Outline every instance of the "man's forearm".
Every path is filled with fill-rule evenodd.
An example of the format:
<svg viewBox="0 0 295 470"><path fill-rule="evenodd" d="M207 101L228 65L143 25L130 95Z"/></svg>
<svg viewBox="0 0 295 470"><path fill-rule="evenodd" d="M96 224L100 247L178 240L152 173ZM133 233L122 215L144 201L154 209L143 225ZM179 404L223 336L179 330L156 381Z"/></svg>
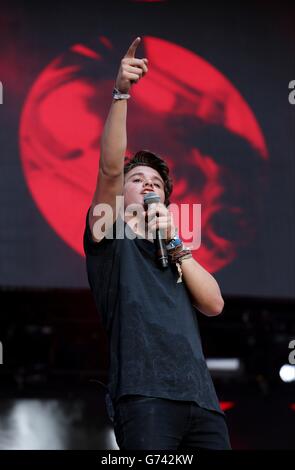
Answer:
<svg viewBox="0 0 295 470"><path fill-rule="evenodd" d="M194 305L204 314L208 316L212 316L220 314L224 308L224 303L218 284L212 275L208 272L196 261L192 257L183 261L181 266L183 275L183 279L192 297Z"/></svg>
<svg viewBox="0 0 295 470"><path fill-rule="evenodd" d="M103 130L100 147L101 152L100 159L100 171L108 176L113 177L121 176L124 170L125 156L127 145L127 131L126 127L127 113L127 101L128 97L117 96L113 100ZM128 95L133 83L137 83L148 71L146 58L141 59L135 58L136 50L142 38L137 37L132 43L121 61L118 73L115 82L115 87L121 95Z"/></svg>
<svg viewBox="0 0 295 470"><path fill-rule="evenodd" d="M127 145L127 133L126 129L127 111L127 100L114 100L111 105L107 119L103 130L100 148L101 152L100 159L100 168L106 175L115 176L119 174L123 171L125 154Z"/></svg>

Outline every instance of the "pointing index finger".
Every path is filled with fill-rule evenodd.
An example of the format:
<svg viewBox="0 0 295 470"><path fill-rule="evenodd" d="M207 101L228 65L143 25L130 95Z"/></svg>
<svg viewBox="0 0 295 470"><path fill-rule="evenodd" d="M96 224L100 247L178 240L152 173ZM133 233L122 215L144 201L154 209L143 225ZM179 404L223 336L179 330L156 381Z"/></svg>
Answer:
<svg viewBox="0 0 295 470"><path fill-rule="evenodd" d="M135 56L135 53L138 46L141 40L140 36L139 38L138 36L132 43L129 48L126 54L125 53L125 57L132 58L136 57Z"/></svg>

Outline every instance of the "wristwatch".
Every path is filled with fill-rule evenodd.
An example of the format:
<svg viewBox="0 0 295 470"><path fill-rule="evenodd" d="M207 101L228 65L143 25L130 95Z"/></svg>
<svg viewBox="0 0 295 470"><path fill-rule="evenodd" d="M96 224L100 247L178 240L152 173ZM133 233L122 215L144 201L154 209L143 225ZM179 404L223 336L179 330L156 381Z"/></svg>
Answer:
<svg viewBox="0 0 295 470"><path fill-rule="evenodd" d="M178 236L174 236L169 242L166 246L167 251L172 250L173 250L178 247L182 245L183 242L182 241Z"/></svg>

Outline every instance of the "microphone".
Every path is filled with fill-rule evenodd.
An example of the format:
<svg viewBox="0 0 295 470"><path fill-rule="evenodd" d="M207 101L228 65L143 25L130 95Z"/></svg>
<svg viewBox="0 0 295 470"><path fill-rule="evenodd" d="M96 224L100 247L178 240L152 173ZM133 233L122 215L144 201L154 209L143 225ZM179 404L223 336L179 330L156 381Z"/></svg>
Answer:
<svg viewBox="0 0 295 470"><path fill-rule="evenodd" d="M156 257L158 261L158 262L162 268L167 268L168 266L168 259L166 246L165 241L160 235L160 231L158 227L156 230L156 237L155 241L156 251ZM149 192L144 195L144 203L148 209L149 204L151 204L160 202L160 197L154 192Z"/></svg>

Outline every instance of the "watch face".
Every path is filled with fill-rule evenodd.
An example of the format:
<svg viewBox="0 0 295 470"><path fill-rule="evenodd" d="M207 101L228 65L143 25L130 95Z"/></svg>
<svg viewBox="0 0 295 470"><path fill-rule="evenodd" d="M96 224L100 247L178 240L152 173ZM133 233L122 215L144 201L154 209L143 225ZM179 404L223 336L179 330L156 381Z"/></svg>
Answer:
<svg viewBox="0 0 295 470"><path fill-rule="evenodd" d="M176 238L172 239L168 245L168 248L172 249L180 245L181 245L182 241L180 239Z"/></svg>

